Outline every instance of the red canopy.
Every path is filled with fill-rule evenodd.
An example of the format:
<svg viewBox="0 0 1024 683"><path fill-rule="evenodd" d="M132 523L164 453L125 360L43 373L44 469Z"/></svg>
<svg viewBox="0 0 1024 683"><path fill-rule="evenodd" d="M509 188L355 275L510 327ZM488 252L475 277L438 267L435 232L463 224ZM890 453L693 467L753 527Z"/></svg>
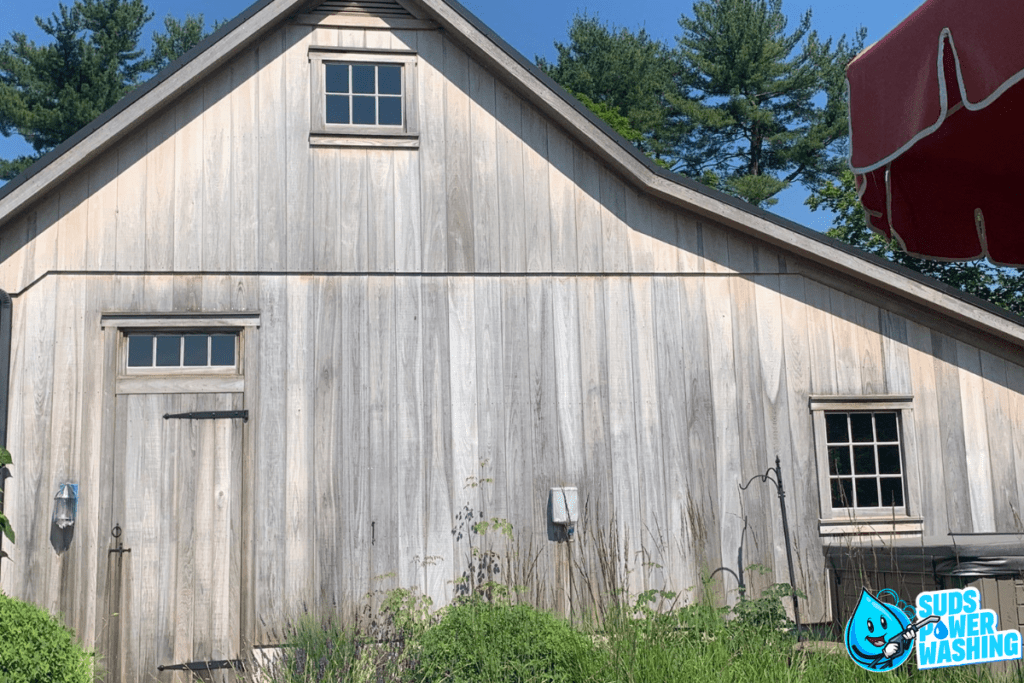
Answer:
<svg viewBox="0 0 1024 683"><path fill-rule="evenodd" d="M871 227L899 240L907 252L931 258L962 260L986 257L998 264L1024 265L1024 48L1024 0L929 0L885 37L859 55L847 68L850 97L851 161Z"/></svg>

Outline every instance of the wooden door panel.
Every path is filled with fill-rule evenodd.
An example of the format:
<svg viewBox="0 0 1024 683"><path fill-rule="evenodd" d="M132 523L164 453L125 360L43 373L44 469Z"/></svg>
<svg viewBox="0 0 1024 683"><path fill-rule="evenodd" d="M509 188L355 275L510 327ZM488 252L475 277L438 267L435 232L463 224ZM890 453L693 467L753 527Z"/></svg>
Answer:
<svg viewBox="0 0 1024 683"><path fill-rule="evenodd" d="M123 554L117 653L108 681L160 680L165 681L189 680L183 671L158 671L158 667L193 662L237 659L240 654L240 560L242 420L238 419L165 419L163 415L207 411L241 410L242 394L139 394L118 396L115 444L115 487L111 525L119 524L122 529L121 543L131 551ZM227 672L214 672L209 677L220 681Z"/></svg>

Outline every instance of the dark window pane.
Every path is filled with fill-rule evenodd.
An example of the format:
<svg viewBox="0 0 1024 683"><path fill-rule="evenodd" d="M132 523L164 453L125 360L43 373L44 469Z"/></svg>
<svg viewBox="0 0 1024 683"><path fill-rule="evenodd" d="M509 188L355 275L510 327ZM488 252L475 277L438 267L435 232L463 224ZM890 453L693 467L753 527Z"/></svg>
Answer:
<svg viewBox="0 0 1024 683"><path fill-rule="evenodd" d="M899 446L895 445L883 445L878 447L878 452L879 472L882 474L897 474L901 473L900 456Z"/></svg>
<svg viewBox="0 0 1024 683"><path fill-rule="evenodd" d="M326 82L326 92L331 93L349 93L349 66L342 64L325 64Z"/></svg>
<svg viewBox="0 0 1024 683"><path fill-rule="evenodd" d="M853 446L854 464L854 474L876 474L874 446Z"/></svg>
<svg viewBox="0 0 1024 683"><path fill-rule="evenodd" d="M872 425L872 415L869 413L850 413L850 424L852 435L852 441L857 442L870 442L874 441Z"/></svg>
<svg viewBox="0 0 1024 683"><path fill-rule="evenodd" d="M327 95L326 100L326 123L347 124L350 122L349 106L349 96Z"/></svg>
<svg viewBox="0 0 1024 683"><path fill-rule="evenodd" d="M378 94L400 95L402 91L401 88L401 66L378 66Z"/></svg>
<svg viewBox="0 0 1024 683"><path fill-rule="evenodd" d="M353 97L352 124L372 125L376 124L375 97L359 96L361 97Z"/></svg>
<svg viewBox="0 0 1024 683"><path fill-rule="evenodd" d="M161 335L157 336L156 355L156 365L164 367L171 366L180 366L180 352L181 336Z"/></svg>
<svg viewBox="0 0 1024 683"><path fill-rule="evenodd" d="M847 419L847 414L842 413L825 414L826 423L827 443L845 443L849 441Z"/></svg>
<svg viewBox="0 0 1024 683"><path fill-rule="evenodd" d="M401 98L395 97L381 97L379 100L379 119L378 123L381 125L402 125L402 109Z"/></svg>
<svg viewBox="0 0 1024 683"><path fill-rule="evenodd" d="M875 417L877 440L880 442L894 442L898 441L898 434L896 413L876 413Z"/></svg>
<svg viewBox="0 0 1024 683"><path fill-rule="evenodd" d="M212 335L211 361L211 365L218 366L233 366L235 363L235 335Z"/></svg>
<svg viewBox="0 0 1024 683"><path fill-rule="evenodd" d="M890 507L894 506L899 507L903 506L903 498L902 479L899 477L882 477L880 480L882 499L882 506L886 507Z"/></svg>
<svg viewBox="0 0 1024 683"><path fill-rule="evenodd" d="M851 468L849 447L845 446L832 446L828 448L829 460L829 469L831 475L847 475L851 474Z"/></svg>
<svg viewBox="0 0 1024 683"><path fill-rule="evenodd" d="M374 65L354 65L352 67L352 93L374 94L375 90L375 79L374 75L375 69Z"/></svg>
<svg viewBox="0 0 1024 683"><path fill-rule="evenodd" d="M875 507L879 506L877 478L871 477L872 478L856 479L856 495L857 493L856 503L857 507Z"/></svg>
<svg viewBox="0 0 1024 683"><path fill-rule="evenodd" d="M128 367L151 367L153 364L153 335L132 335L128 337Z"/></svg>
<svg viewBox="0 0 1024 683"><path fill-rule="evenodd" d="M208 335L185 335L184 340L184 366L208 366Z"/></svg>
<svg viewBox="0 0 1024 683"><path fill-rule="evenodd" d="M853 506L853 501L852 480L847 478L841 479L831 479L831 486L832 508L844 508Z"/></svg>

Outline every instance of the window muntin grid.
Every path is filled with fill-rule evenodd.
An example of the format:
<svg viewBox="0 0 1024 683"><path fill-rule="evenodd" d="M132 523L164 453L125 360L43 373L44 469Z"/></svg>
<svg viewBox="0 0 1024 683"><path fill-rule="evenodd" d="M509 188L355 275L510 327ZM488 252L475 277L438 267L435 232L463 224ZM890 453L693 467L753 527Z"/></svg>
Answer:
<svg viewBox="0 0 1024 683"><path fill-rule="evenodd" d="M188 332L170 333L140 332L126 334L126 366L129 371L160 370L222 370L237 367L238 332Z"/></svg>
<svg viewBox="0 0 1024 683"><path fill-rule="evenodd" d="M905 504L905 493L902 474L902 452L899 414L895 411L829 412L825 414L827 452L831 503L834 509L865 508L903 508Z"/></svg>
<svg viewBox="0 0 1024 683"><path fill-rule="evenodd" d="M324 62L325 93L325 123L331 125L376 126L403 126L403 65L387 63L343 62Z"/></svg>

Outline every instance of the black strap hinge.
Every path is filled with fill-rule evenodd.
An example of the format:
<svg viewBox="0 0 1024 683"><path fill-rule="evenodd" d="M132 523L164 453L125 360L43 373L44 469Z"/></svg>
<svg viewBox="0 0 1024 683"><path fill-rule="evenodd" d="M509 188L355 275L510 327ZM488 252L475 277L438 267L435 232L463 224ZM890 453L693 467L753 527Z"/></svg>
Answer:
<svg viewBox="0 0 1024 683"><path fill-rule="evenodd" d="M221 411L199 411L175 414L166 414L162 417L165 419L227 419L240 418L247 423L249 415L248 410L223 410Z"/></svg>
<svg viewBox="0 0 1024 683"><path fill-rule="evenodd" d="M164 665L157 666L158 671L173 670L196 671L207 671L221 669L230 669L241 670L244 666L239 658L234 660L226 660L204 661L190 662L182 664Z"/></svg>

